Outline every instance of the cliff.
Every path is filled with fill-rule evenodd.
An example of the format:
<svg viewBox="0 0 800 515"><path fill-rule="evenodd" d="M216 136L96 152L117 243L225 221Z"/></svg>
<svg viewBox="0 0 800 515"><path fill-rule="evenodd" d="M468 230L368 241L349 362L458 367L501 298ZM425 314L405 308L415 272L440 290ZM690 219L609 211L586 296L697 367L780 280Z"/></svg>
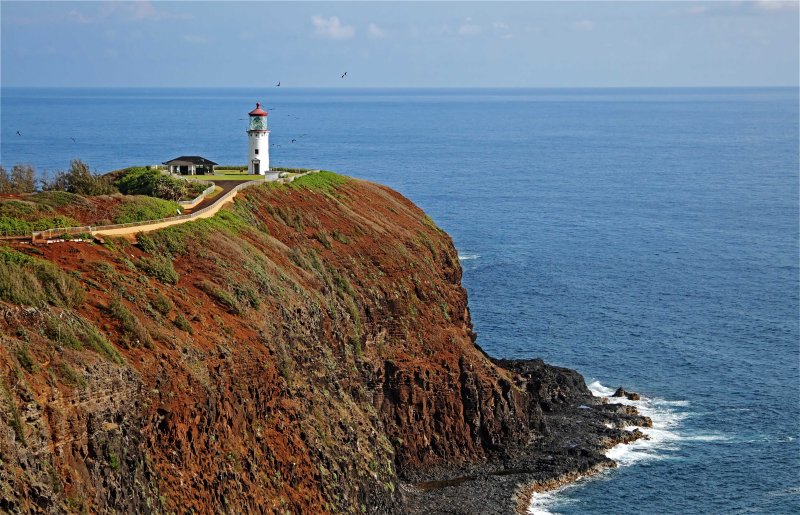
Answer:
<svg viewBox="0 0 800 515"><path fill-rule="evenodd" d="M407 199L384 186L325 173L289 185L248 188L216 217L143 235L134 243L119 239L98 244L73 242L36 246L16 243L0 249L0 509L13 512L372 513L507 513L523 507L533 485L546 486L614 464L601 454L605 447L642 436L621 427L648 421L624 407L593 399L579 374L535 361L493 361L475 343L459 263L451 239Z"/></svg>

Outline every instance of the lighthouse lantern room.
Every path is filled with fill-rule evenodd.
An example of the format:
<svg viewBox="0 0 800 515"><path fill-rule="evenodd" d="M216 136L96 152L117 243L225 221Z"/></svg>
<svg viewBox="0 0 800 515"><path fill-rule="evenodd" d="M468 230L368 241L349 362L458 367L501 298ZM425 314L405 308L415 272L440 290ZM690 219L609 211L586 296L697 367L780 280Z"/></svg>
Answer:
<svg viewBox="0 0 800 515"><path fill-rule="evenodd" d="M251 174L268 175L270 169L269 164L269 131L267 125L267 119L268 113L262 109L260 103L256 103L256 108L249 113L250 118L247 132L249 145L248 162L248 172Z"/></svg>

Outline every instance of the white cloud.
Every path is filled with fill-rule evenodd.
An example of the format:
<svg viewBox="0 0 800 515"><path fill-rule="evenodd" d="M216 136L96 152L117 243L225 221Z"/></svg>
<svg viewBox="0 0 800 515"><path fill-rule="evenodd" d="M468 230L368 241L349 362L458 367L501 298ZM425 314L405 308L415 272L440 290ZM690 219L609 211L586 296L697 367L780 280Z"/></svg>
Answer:
<svg viewBox="0 0 800 515"><path fill-rule="evenodd" d="M593 30L595 26L595 22L588 20L582 20L578 21L570 23L570 28L574 31L588 32Z"/></svg>
<svg viewBox="0 0 800 515"><path fill-rule="evenodd" d="M328 19L316 15L311 18L312 23L315 28L315 35L322 37L336 40L340 40L352 38L355 33L355 29L351 26L343 25L337 16L332 16Z"/></svg>
<svg viewBox="0 0 800 515"><path fill-rule="evenodd" d="M503 22L497 21L493 23L493 28L497 31L510 31L510 27L507 23Z"/></svg>
<svg viewBox="0 0 800 515"><path fill-rule="evenodd" d="M95 12L89 14L73 9L67 15L67 20L79 23L86 24L102 22L109 19L115 19L132 22L143 21L186 20L192 17L188 14L183 13L179 14L160 9L153 5L150 1L144 0L132 2L107 2L101 3Z"/></svg>
<svg viewBox="0 0 800 515"><path fill-rule="evenodd" d="M385 37L385 31L375 23L370 23L368 27L368 32L370 36L377 39L381 39Z"/></svg>
<svg viewBox="0 0 800 515"><path fill-rule="evenodd" d="M482 29L479 25L473 24L471 18L466 18L465 23L460 26L458 30L458 34L464 36L475 36L481 33Z"/></svg>
<svg viewBox="0 0 800 515"><path fill-rule="evenodd" d="M800 2L794 1L759 0L754 4L758 9L770 11L787 10L793 9L796 10L800 7Z"/></svg>

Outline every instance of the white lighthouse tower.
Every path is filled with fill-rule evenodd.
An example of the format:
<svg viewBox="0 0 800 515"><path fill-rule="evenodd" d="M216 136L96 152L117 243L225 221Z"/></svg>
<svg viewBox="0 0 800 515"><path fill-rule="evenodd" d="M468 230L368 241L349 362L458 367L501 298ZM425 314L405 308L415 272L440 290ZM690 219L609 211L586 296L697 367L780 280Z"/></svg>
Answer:
<svg viewBox="0 0 800 515"><path fill-rule="evenodd" d="M250 118L248 131L248 137L249 148L248 157L248 172L251 174L268 175L270 170L269 161L269 131L267 125L267 119L268 113L261 108L260 103L256 103L256 108L249 113Z"/></svg>

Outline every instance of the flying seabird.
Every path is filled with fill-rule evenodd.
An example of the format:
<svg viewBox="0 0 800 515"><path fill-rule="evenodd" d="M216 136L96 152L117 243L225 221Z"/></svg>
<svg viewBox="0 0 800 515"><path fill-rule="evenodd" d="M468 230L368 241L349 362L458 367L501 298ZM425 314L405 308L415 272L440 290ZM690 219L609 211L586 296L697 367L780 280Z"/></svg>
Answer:
<svg viewBox="0 0 800 515"><path fill-rule="evenodd" d="M21 134L19 130L17 130L16 133L18 136L21 136Z"/></svg>
<svg viewBox="0 0 800 515"><path fill-rule="evenodd" d="M274 86L279 87L281 86L281 82L279 80L278 83Z"/></svg>
<svg viewBox="0 0 800 515"><path fill-rule="evenodd" d="M345 71L341 76L342 79L345 78L346 74L347 76L347 71Z"/></svg>

